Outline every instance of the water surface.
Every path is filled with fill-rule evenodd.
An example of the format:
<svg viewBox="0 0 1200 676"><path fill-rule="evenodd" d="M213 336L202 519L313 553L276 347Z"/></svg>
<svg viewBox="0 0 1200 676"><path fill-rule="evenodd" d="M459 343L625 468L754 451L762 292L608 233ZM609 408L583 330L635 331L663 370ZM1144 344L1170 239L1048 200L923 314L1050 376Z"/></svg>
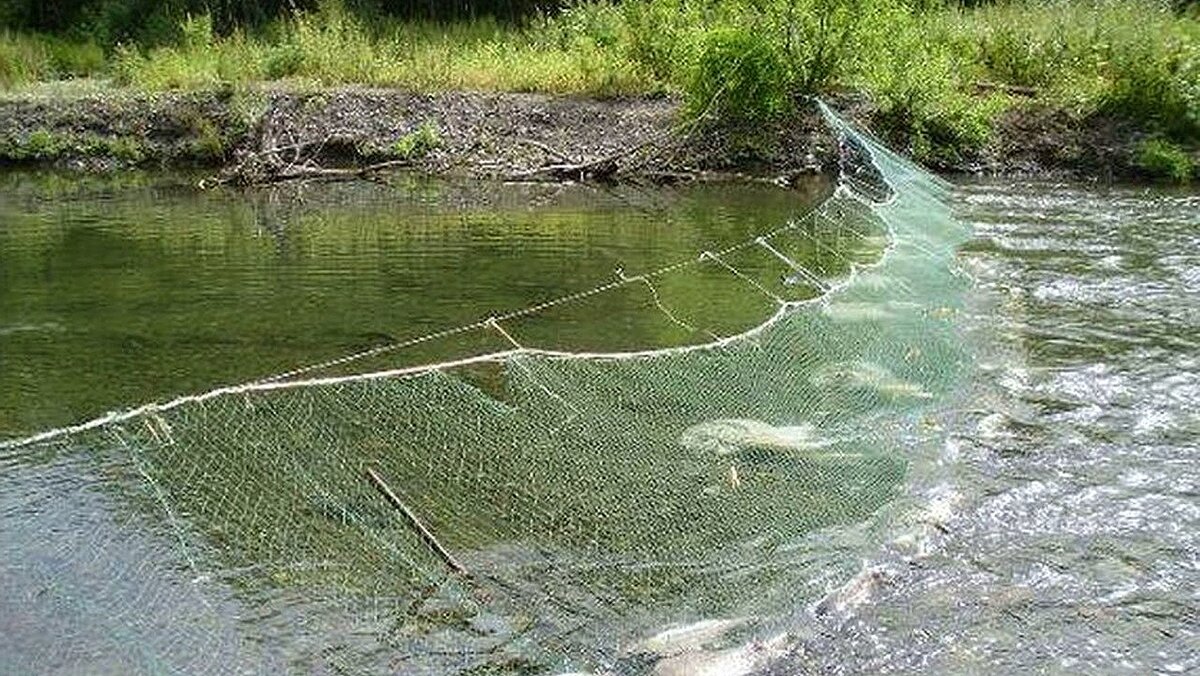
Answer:
<svg viewBox="0 0 1200 676"><path fill-rule="evenodd" d="M986 181L958 190L955 206L976 231L959 260L973 280L961 312L947 315L973 358L967 386L918 423L944 439L927 457L921 448L894 449L910 463L908 489L945 507L923 523L930 540L916 549L894 542L868 558L881 573L849 602L809 606L810 596L796 593L791 656L771 669L778 673L1184 673L1200 669L1200 469L1200 197L1158 190ZM468 322L595 286L623 271L633 275L776 227L809 206L824 188L798 194L765 186L693 186L661 190L462 184L408 178L387 186L350 184L250 193L198 193L174 176L86 181L20 173L0 177L0 435L15 436L154 399L269 375L303 364ZM35 544L0 559L0 661L111 671L156 671L150 656L123 664L95 646L125 645L125 636L168 636L177 671L206 671L203 655L221 653L232 669L275 670L287 665L292 653L248 648L239 636L276 633L353 643L355 632L379 632L370 620L296 630L298 599L274 595L256 617L240 617L238 570L221 586L176 568L175 534L164 519L145 520L100 487L130 468L126 454L69 457L49 468L13 464L0 478L0 516L16 527L9 540ZM692 341L650 306L654 299L644 292L602 295L582 310L514 324L512 334L524 344L591 349L628 349ZM694 276L673 297L725 320L730 331L759 322L773 306ZM866 259L879 251L835 232L811 232L812 247L789 252L811 269L837 276L856 247ZM449 340L412 352L409 359L440 359L486 347ZM766 285L781 275L762 255L743 269ZM499 635L485 615L471 621L482 651ZM106 618L105 607L125 607L137 592L139 618ZM461 634L433 635L428 645L460 650ZM207 626L206 638L163 631L164 626ZM95 589L113 570L140 572ZM63 650L50 635L72 635L74 649ZM324 645L303 645L299 652L323 653ZM39 604L19 598L33 588ZM389 653L382 663L409 664Z"/></svg>
<svg viewBox="0 0 1200 676"><path fill-rule="evenodd" d="M879 559L888 580L850 614L828 619L776 673L1102 673L1107 674L1194 673L1200 669L1200 250L1200 195L1142 187L1090 187L1064 184L987 182L966 186L958 196L961 215L975 226L975 239L960 256L975 280L962 329L978 360L972 387L942 418L948 436L941 454L929 460L946 468L947 483L925 489L952 497L953 516L945 518L931 553L916 557L884 553Z"/></svg>
<svg viewBox="0 0 1200 676"><path fill-rule="evenodd" d="M268 376L309 363L454 327L613 281L618 268L632 276L774 228L809 208L828 188L817 180L796 191L765 185L700 185L661 189L486 184L400 177L385 185L362 183L292 186L247 193L195 191L188 176L136 175L111 178L13 172L0 175L0 439L86 419L110 410ZM635 309L645 302L644 294L605 294L583 312L526 324L516 336L531 345L564 348L651 347L671 340ZM709 299L715 311L743 326L762 319L764 311L718 295ZM442 342L425 350L406 350L404 359L436 361L479 347ZM814 269L837 265L809 255ZM623 317L618 326L600 319Z"/></svg>

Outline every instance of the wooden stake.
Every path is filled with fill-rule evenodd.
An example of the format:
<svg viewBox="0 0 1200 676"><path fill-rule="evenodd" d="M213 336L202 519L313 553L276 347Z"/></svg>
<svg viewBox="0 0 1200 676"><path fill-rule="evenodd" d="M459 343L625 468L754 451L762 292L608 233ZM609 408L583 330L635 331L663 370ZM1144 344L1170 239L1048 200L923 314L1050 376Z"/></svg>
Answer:
<svg viewBox="0 0 1200 676"><path fill-rule="evenodd" d="M418 532L429 547L444 560L447 565L455 572L465 577L470 577L469 573L448 551L410 508L404 504L373 468L367 467L366 473L376 487L392 505L403 513Z"/></svg>

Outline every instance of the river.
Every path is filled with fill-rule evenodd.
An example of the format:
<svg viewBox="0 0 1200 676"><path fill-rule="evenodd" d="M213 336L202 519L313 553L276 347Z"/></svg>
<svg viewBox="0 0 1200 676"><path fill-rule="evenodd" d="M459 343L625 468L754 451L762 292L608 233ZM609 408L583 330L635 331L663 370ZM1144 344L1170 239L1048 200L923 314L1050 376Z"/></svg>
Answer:
<svg viewBox="0 0 1200 676"><path fill-rule="evenodd" d="M946 445L938 460L949 467L956 507L932 552L917 561L883 555L880 560L892 577L848 617L834 618L777 668L778 673L1023 673L1100 674L1196 673L1200 668L1200 195L1143 187L1093 187L1071 184L996 181L967 184L956 195L960 216L974 226L974 239L959 255L973 278L963 332L976 355L976 376L961 402L951 408Z"/></svg>
<svg viewBox="0 0 1200 676"><path fill-rule="evenodd" d="M765 185L704 185L665 189L483 184L405 177L389 187L370 183L287 186L244 195L231 191L201 192L192 188L198 176L149 174L85 178L52 173L8 172L0 178L0 439L87 419L110 410L269 376L299 366L453 327L593 287L615 278L615 270L644 271L688 258L713 243L737 241L772 228L807 209L829 189L818 180L792 192ZM532 331L529 343L585 350L618 346L604 313L621 312L623 299L610 294L604 311ZM632 327L627 342L640 347L656 343L651 327ZM448 358L446 346L404 353L412 362ZM745 315L733 304L721 310ZM752 312L745 322L762 320Z"/></svg>
<svg viewBox="0 0 1200 676"><path fill-rule="evenodd" d="M935 452L913 455L908 489L937 496L943 508L918 551L891 542L864 553L867 583L831 613L811 593L797 593L785 656L761 668L770 673L1189 673L1200 669L1200 268L1200 195L1163 189L981 180L959 186L952 197L955 210L975 230L957 260L971 281L953 322L972 363L964 382L923 422L940 430ZM0 437L18 437L146 402L267 376L306 364L451 327L593 287L625 272L653 269L773 228L807 209L829 191L820 181L793 192L766 185L703 185L653 189L494 185L402 177L389 185L357 183L290 187L251 193L195 191L188 176L154 174L80 180L51 173L0 174ZM643 349L679 339L647 318L646 301L602 295L598 307L521 326L520 344L575 350ZM11 589L0 662L20 668L55 650L45 628L70 626L78 646L54 668L138 670L94 652L113 639L74 625L64 609L23 613ZM82 564L61 545L4 551L0 567L18 592L44 584L47 571L86 577L97 563L134 568L158 557L164 546L122 534L127 551L104 551ZM752 327L766 314L736 297L713 293L703 299L730 331ZM176 641L164 627L187 610L150 602L130 633ZM56 523L49 509L17 540L33 542L41 528L79 538L90 519ZM11 485L52 494L76 468L69 464L44 481L17 479ZM455 356L439 342L412 351L387 367ZM842 255L830 259L814 249L796 259L818 272L836 275ZM0 518L17 518L31 500L0 492ZM139 594L174 582L138 585L122 577L105 592ZM214 616L238 616L236 592L216 599ZM188 654L170 670L208 671L204 658ZM116 509L98 502L69 507L71 515ZM653 669L653 663L624 659L617 670Z"/></svg>

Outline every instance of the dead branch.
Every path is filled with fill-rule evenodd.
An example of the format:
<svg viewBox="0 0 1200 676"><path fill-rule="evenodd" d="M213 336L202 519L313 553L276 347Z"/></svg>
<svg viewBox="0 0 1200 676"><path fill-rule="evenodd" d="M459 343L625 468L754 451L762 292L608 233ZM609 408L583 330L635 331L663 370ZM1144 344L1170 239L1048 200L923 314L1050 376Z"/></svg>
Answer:
<svg viewBox="0 0 1200 676"><path fill-rule="evenodd" d="M575 180L582 181L590 179L604 180L616 173L617 168L616 157L606 157L589 162L575 163L549 164L518 172L509 175L508 180L519 180L532 178L541 175L545 175L557 180Z"/></svg>
<svg viewBox="0 0 1200 676"><path fill-rule="evenodd" d="M326 168L314 165L308 165L298 166L270 177L259 183L268 183L295 180L327 178L366 178L370 175L387 169L413 166L409 160L391 160L360 167L348 168Z"/></svg>
<svg viewBox="0 0 1200 676"><path fill-rule="evenodd" d="M565 153L546 144L533 139L523 138L516 138L517 141L536 148L567 163L576 163L576 160Z"/></svg>
<svg viewBox="0 0 1200 676"><path fill-rule="evenodd" d="M373 468L367 467L366 472L367 476L388 501L405 516L430 548L456 573L465 577L470 577L467 569L459 563L437 539L429 529L405 503L398 497Z"/></svg>
<svg viewBox="0 0 1200 676"><path fill-rule="evenodd" d="M332 180L350 178L374 178L374 174L388 169L411 166L412 162L407 159L390 160L358 167L332 168L323 167L316 160L332 142L349 142L353 137L344 130L335 130L318 140L297 140L289 133L288 142L279 143L276 134L267 121L262 121L257 133L257 149L243 149L236 157L236 162L217 175L205 178L198 184L202 190L224 185L264 185L296 180Z"/></svg>
<svg viewBox="0 0 1200 676"><path fill-rule="evenodd" d="M507 180L521 181L543 176L556 180L608 180L618 173L623 162L633 157L649 147L656 145L677 135L681 129L693 127L694 123L690 122L683 125L659 131L643 141L631 147L589 161L548 164L509 174ZM562 158L564 154L554 152Z"/></svg>

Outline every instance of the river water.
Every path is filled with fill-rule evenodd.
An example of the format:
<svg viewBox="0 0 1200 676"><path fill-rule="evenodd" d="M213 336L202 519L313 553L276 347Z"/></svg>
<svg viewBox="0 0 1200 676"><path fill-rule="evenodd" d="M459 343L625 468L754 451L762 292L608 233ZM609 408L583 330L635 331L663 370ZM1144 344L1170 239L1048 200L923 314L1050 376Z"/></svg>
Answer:
<svg viewBox="0 0 1200 676"><path fill-rule="evenodd" d="M1200 259L1200 196L1163 190L981 181L956 190L956 209L976 232L958 258L973 280L958 324L974 363L967 386L935 415L943 434L937 486L918 486L939 495L943 507L920 551L890 545L866 558L866 583L832 613L804 596L786 656L763 669L771 673L1186 673L1200 670ZM10 173L0 176L0 437L17 437L151 400L266 376L295 366L519 308L611 279L615 269L647 270L774 227L815 202L828 189L817 182L800 193L766 186L698 186L656 190L494 186L413 179L389 186L339 184L250 194L197 194L183 177L146 176L80 181L51 174ZM663 336L616 299L600 311L532 330L530 341L577 349L652 346ZM46 650L40 618L9 599L0 663L21 667ZM45 552L1 549L0 570L25 574L61 553L51 547ZM83 670L124 669L86 651L87 632L76 628ZM749 325L763 318L734 305L722 309ZM138 560L138 554L109 551L95 560ZM211 668L192 655L183 671ZM153 608L153 615L168 623L174 610ZM617 323L629 328L617 339L607 327ZM806 264L822 269L816 253Z"/></svg>
<svg viewBox="0 0 1200 676"><path fill-rule="evenodd" d="M665 190L571 186L509 186L403 177L390 185L352 184L288 187L244 195L231 192L200 193L191 187L198 177L133 174L117 178L85 178L49 173L0 173L0 438L19 436L145 402L269 376L302 365L460 325L612 281L616 270L644 271L689 258L714 243L738 241L773 228L808 209L829 187L816 180L797 192L752 185L691 186ZM529 342L596 350L618 340L607 315L624 314L629 343L644 346L660 340L619 297L609 294L600 313L530 329ZM443 345L430 352L405 351L414 363L448 358Z"/></svg>
<svg viewBox="0 0 1200 676"><path fill-rule="evenodd" d="M776 673L1196 673L1200 668L1200 195L1141 188L1092 188L1076 185L998 182L969 185L958 191L959 211L976 231L960 258L974 278L963 331L977 357L976 374L963 400L949 411L946 446L939 460L950 468L954 507L926 556L879 556L883 579L866 601L847 614L826 620L789 660L775 666Z"/></svg>

